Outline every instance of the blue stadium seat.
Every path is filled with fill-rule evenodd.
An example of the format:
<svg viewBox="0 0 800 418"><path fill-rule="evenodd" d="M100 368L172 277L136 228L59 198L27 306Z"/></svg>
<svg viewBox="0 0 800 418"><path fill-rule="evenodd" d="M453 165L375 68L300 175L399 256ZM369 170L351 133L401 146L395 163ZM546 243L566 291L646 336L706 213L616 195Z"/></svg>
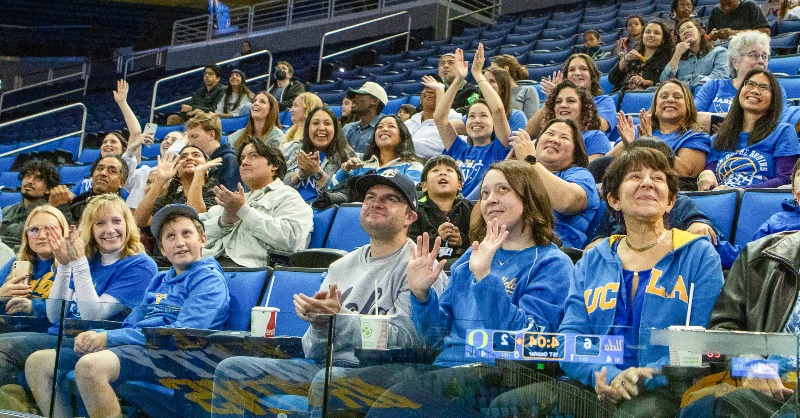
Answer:
<svg viewBox="0 0 800 418"><path fill-rule="evenodd" d="M378 64L366 66L360 68L360 75L369 77L373 75L377 75L386 73L386 72L390 71L390 65Z"/></svg>
<svg viewBox="0 0 800 418"><path fill-rule="evenodd" d="M621 36L622 32L622 28L617 30L613 30L606 33L601 33L600 37L602 44L607 45L611 44L615 44L617 39Z"/></svg>
<svg viewBox="0 0 800 418"><path fill-rule="evenodd" d="M408 59L418 59L427 57L435 54L438 47L437 45L427 47L407 52L406 57Z"/></svg>
<svg viewBox="0 0 800 418"><path fill-rule="evenodd" d="M618 62L619 58L616 56L610 56L610 57L599 59L595 61L596 66L597 66L600 73L605 74L609 73L616 63ZM612 47L613 49L613 45L609 45Z"/></svg>
<svg viewBox="0 0 800 418"><path fill-rule="evenodd" d="M388 71L384 73L380 74L374 76L373 81L381 85L383 85L397 82L402 81L409 77L409 73L404 70L402 71Z"/></svg>
<svg viewBox="0 0 800 418"><path fill-rule="evenodd" d="M325 209L320 209L314 210L313 219L313 230L311 234L311 239L308 248L322 248L328 235L333 220L338 207L339 206L334 205Z"/></svg>
<svg viewBox="0 0 800 418"><path fill-rule="evenodd" d="M410 104L416 107L418 107L421 99L420 94L413 94L408 96L409 100L408 99L408 104Z"/></svg>
<svg viewBox="0 0 800 418"><path fill-rule="evenodd" d="M412 70L408 73L407 78L409 80L421 80L422 76L434 74L438 74L438 66L423 66ZM404 81L402 80L396 80L399 81Z"/></svg>
<svg viewBox="0 0 800 418"><path fill-rule="evenodd" d="M71 152L73 155L77 155L80 145L80 136L69 136L71 137L64 138L59 142L58 148L64 150Z"/></svg>
<svg viewBox="0 0 800 418"><path fill-rule="evenodd" d="M532 42L527 44L519 45L515 46L511 45L506 45L502 46L498 52L498 55L506 54L515 56L520 56L528 53L533 50L534 45Z"/></svg>
<svg viewBox="0 0 800 418"><path fill-rule="evenodd" d="M2 208L22 201L21 193L14 191L2 190L4 191L0 191L0 208Z"/></svg>
<svg viewBox="0 0 800 418"><path fill-rule="evenodd" d="M473 33L475 34L470 34L459 36L452 36L450 40L450 43L456 45L467 45L473 41L473 40L477 39L479 35L478 33Z"/></svg>
<svg viewBox="0 0 800 418"><path fill-rule="evenodd" d="M398 71L405 70L410 70L418 67L423 65L423 59L419 59L413 60L406 59L406 60L395 62L392 66L392 70Z"/></svg>
<svg viewBox="0 0 800 418"><path fill-rule="evenodd" d="M788 123L793 126L797 126L800 121L800 106L790 106L787 108L785 108L781 115L780 122Z"/></svg>
<svg viewBox="0 0 800 418"><path fill-rule="evenodd" d="M259 306L265 306L279 308L280 312L277 319L275 336L288 336L301 337L308 328L309 323L299 318L294 312L293 295L301 293L311 296L319 290L327 271L326 269L306 269L283 267L277 267L273 273L265 295Z"/></svg>
<svg viewBox="0 0 800 418"><path fill-rule="evenodd" d="M744 246L750 241L757 230L769 217L783 210L781 204L785 199L792 199L791 189L746 189L742 197L739 209L736 229L733 238L736 245Z"/></svg>
<svg viewBox="0 0 800 418"><path fill-rule="evenodd" d="M346 91L353 89L357 89L361 87L365 82L370 81L364 76L356 76L349 79L344 79L340 80L340 89Z"/></svg>
<svg viewBox="0 0 800 418"><path fill-rule="evenodd" d="M768 69L774 73L782 73L790 75L796 75L800 74L800 54L791 55L778 57L772 57L768 63Z"/></svg>
<svg viewBox="0 0 800 418"><path fill-rule="evenodd" d="M641 109L647 110L651 107L653 96L654 98L654 92L650 91L630 91L625 93L619 106L619 110L620 110L627 114L634 114L638 115Z"/></svg>
<svg viewBox="0 0 800 418"><path fill-rule="evenodd" d="M225 330L240 331L249 330L252 308L258 304L262 299L272 274L272 269L268 268L255 269L237 268L225 268L224 273L230 296L229 315L224 327Z"/></svg>
<svg viewBox="0 0 800 418"><path fill-rule="evenodd" d="M397 114L398 111L401 105L405 104L408 100L408 96L404 95L404 96L394 98L390 98L381 113L388 115Z"/></svg>
<svg viewBox="0 0 800 418"><path fill-rule="evenodd" d="M279 113L279 119L281 124L284 128L291 125L292 124L291 119L291 112L288 110L284 110Z"/></svg>
<svg viewBox="0 0 800 418"><path fill-rule="evenodd" d="M232 132L244 128L250 115L246 114L238 117L225 118L221 118L222 132Z"/></svg>
<svg viewBox="0 0 800 418"><path fill-rule="evenodd" d="M521 24L521 23L516 26L508 36L518 34L533 34L537 35L537 40L538 37L544 29L545 24Z"/></svg>
<svg viewBox="0 0 800 418"><path fill-rule="evenodd" d="M19 178L20 173L18 172L5 171L0 173L0 186L5 188L16 189L20 188L21 184L21 180Z"/></svg>
<svg viewBox="0 0 800 418"><path fill-rule="evenodd" d="M170 126L158 126L154 135L155 139L162 140L168 133L176 131L181 131L183 127L182 125L174 125Z"/></svg>
<svg viewBox="0 0 800 418"><path fill-rule="evenodd" d="M0 157L0 172L2 172L9 171L15 160L17 156L16 154L13 154L8 156ZM12 145L15 147L16 149L16 145Z"/></svg>
<svg viewBox="0 0 800 418"><path fill-rule="evenodd" d="M548 21L545 30L548 31L552 29L560 29L570 27L573 29L573 34L575 29L582 19L581 15L564 17L555 13L552 18Z"/></svg>
<svg viewBox="0 0 800 418"><path fill-rule="evenodd" d="M541 34L541 38L546 39L553 39L570 38L575 35L577 26L570 26L568 27L554 28L550 28L543 30Z"/></svg>
<svg viewBox="0 0 800 418"><path fill-rule="evenodd" d="M800 32L793 32L772 36L770 40L770 46L773 54L779 55L779 51L782 53L797 53L798 43L798 36Z"/></svg>
<svg viewBox="0 0 800 418"><path fill-rule="evenodd" d="M551 51L560 49L567 50L573 46L575 38L575 36L571 36L564 39L558 39L546 38L545 39L543 35L543 39L538 40L535 47L538 50L546 50Z"/></svg>
<svg viewBox="0 0 800 418"><path fill-rule="evenodd" d="M66 165L62 166L58 169L62 184L76 184L85 178L89 177L91 171L91 167L90 163L85 165L78 165L70 166Z"/></svg>
<svg viewBox="0 0 800 418"><path fill-rule="evenodd" d="M337 89L339 85L338 81L328 80L324 80L318 83L311 83L306 87L306 91L316 93L321 92L325 92Z"/></svg>
<svg viewBox="0 0 800 418"><path fill-rule="evenodd" d="M100 149L90 148L84 148L81 153L76 162L83 164L92 164L99 158L101 154Z"/></svg>
<svg viewBox="0 0 800 418"><path fill-rule="evenodd" d="M526 70L527 68L529 74L528 79L540 82L543 77L550 76L556 71L560 71L563 65L559 63L560 64L546 65L526 65Z"/></svg>
<svg viewBox="0 0 800 418"><path fill-rule="evenodd" d="M778 20L775 26L776 30L777 28L776 33L773 33L773 36L776 35L800 31L800 20L788 20L782 19Z"/></svg>
<svg viewBox="0 0 800 418"><path fill-rule="evenodd" d="M637 15L646 16L651 14L655 12L656 6L655 4L646 5L646 4L640 7L628 7L628 4L622 7L618 10L617 17L625 17L633 15Z"/></svg>
<svg viewBox="0 0 800 418"><path fill-rule="evenodd" d="M541 65L556 64L561 65L572 53L572 51L568 49L563 50L546 51L538 50L532 51L527 54L527 63L530 64L543 64Z"/></svg>
<svg viewBox="0 0 800 418"><path fill-rule="evenodd" d="M535 42L535 41L539 39L539 33L523 33L521 34L511 34L507 35L506 40L506 45L520 45L531 44Z"/></svg>
<svg viewBox="0 0 800 418"><path fill-rule="evenodd" d="M341 104L342 100L346 95L347 92L342 90L338 90L336 91L322 92L316 93L325 104ZM289 121L291 121L291 115L289 115Z"/></svg>
<svg viewBox="0 0 800 418"><path fill-rule="evenodd" d="M726 190L703 191L687 192L681 192L691 198L701 212L702 212L711 220L714 225L724 236L726 240L730 240L732 237L736 220L736 215L738 211L741 192L735 189L730 189Z"/></svg>
<svg viewBox="0 0 800 418"><path fill-rule="evenodd" d="M795 101L800 99L800 76L792 76L788 77L777 77L779 83L783 88L786 92L786 99Z"/></svg>
<svg viewBox="0 0 800 418"><path fill-rule="evenodd" d="M479 35L487 28L484 26L479 26L477 27L468 27L464 28L461 34L461 36L466 36Z"/></svg>
<svg viewBox="0 0 800 418"><path fill-rule="evenodd" d="M603 90L605 94L609 94L613 88L614 86L609 82L607 74L602 74L600 78L598 83Z"/></svg>
<svg viewBox="0 0 800 418"><path fill-rule="evenodd" d="M616 29L616 19L610 19L606 21L598 21L584 22L578 25L576 34L582 34L588 30L594 30L598 31L602 33L606 33Z"/></svg>
<svg viewBox="0 0 800 418"><path fill-rule="evenodd" d="M153 159L143 159L140 163L141 167L142 166L156 167L158 162L159 161L155 158L151 158Z"/></svg>
<svg viewBox="0 0 800 418"><path fill-rule="evenodd" d="M582 24L610 22L614 22L614 27L616 27L616 19L617 9L615 6L614 8L595 10L591 11L587 8L583 18Z"/></svg>
<svg viewBox="0 0 800 418"><path fill-rule="evenodd" d="M406 94L404 95L418 94L422 91L423 87L422 83L420 81L412 80L408 80L392 84L389 88L390 94L399 95Z"/></svg>
<svg viewBox="0 0 800 418"><path fill-rule="evenodd" d="M513 24L512 26L505 28L500 29L486 30L481 33L480 38L485 40L494 39L504 39L506 35L510 33L513 28Z"/></svg>
<svg viewBox="0 0 800 418"><path fill-rule="evenodd" d="M348 203L340 206L337 211L331 226L324 248L340 249L349 252L359 247L369 243L369 237L360 224L360 219L361 203Z"/></svg>

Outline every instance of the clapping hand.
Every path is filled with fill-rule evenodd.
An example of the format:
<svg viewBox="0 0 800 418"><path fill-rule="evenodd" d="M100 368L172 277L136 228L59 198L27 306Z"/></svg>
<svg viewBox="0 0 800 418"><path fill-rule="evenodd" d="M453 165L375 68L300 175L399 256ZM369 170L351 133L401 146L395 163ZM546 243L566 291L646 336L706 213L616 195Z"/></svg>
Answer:
<svg viewBox="0 0 800 418"><path fill-rule="evenodd" d="M445 264L445 260L437 261L438 256L441 243L441 237L437 237L431 250L430 245L429 236L426 231L422 236L418 236L416 246L411 246L411 257L407 267L407 276L409 287L413 294L419 301L424 302L428 300L428 292L432 285L439 277Z"/></svg>
<svg viewBox="0 0 800 418"><path fill-rule="evenodd" d="M464 54L462 49L458 48L454 52L455 58L455 67L454 65L455 72L455 76L453 81L453 85L458 85L462 81L466 79L468 73L469 67L468 63L464 59Z"/></svg>
<svg viewBox="0 0 800 418"><path fill-rule="evenodd" d="M445 84L439 82L433 77L429 75L426 75L421 78L422 85L426 88L432 89L437 91L437 94L445 91Z"/></svg>
<svg viewBox="0 0 800 418"><path fill-rule="evenodd" d="M331 315L335 315L341 312L342 308L341 301L341 293L336 283L330 285L328 291L318 291L312 297L302 294L294 294L293 299L296 312L299 317L317 326L327 323Z"/></svg>
<svg viewBox="0 0 800 418"><path fill-rule="evenodd" d="M124 80L117 80L117 87L115 91L113 91L113 95L114 99L117 103L125 103L127 99L127 96L129 88L128 83Z"/></svg>
<svg viewBox="0 0 800 418"><path fill-rule="evenodd" d="M199 174L204 175L207 173L210 168L221 166L222 162L221 156L213 159L199 165L195 166L193 170L195 174Z"/></svg>
<svg viewBox="0 0 800 418"><path fill-rule="evenodd" d="M483 68L485 61L484 48L481 42L479 44L473 58L473 62L471 68L471 72L475 80L481 80Z"/></svg>
<svg viewBox="0 0 800 418"><path fill-rule="evenodd" d="M634 141L635 137L634 126L632 117L626 115L622 110L617 113L617 128L619 135L620 139L623 141L624 145L630 145Z"/></svg>
<svg viewBox="0 0 800 418"><path fill-rule="evenodd" d="M652 119L649 113L645 109L641 109L639 115L639 124L638 128L640 136L653 136L652 125Z"/></svg>
<svg viewBox="0 0 800 418"><path fill-rule="evenodd" d="M459 247L462 245L462 241L460 231L458 227L453 224L449 222L444 222L438 227L437 232L438 236L449 245L455 247Z"/></svg>
<svg viewBox="0 0 800 418"><path fill-rule="evenodd" d="M244 189L241 183L238 183L238 191L230 191L223 185L214 186L213 191L217 204L223 207L225 212L232 214L236 214L243 205L245 204Z"/></svg>
<svg viewBox="0 0 800 418"><path fill-rule="evenodd" d="M541 88L546 97L549 96L555 87L557 85L563 81L563 72L560 70L555 72L550 76L544 77L541 81Z"/></svg>
<svg viewBox="0 0 800 418"><path fill-rule="evenodd" d="M497 250L501 247L508 235L508 231L506 229L506 225L499 226L496 218L494 218L486 225L486 235L481 242L475 241L472 245L472 251L469 261L469 268L473 275L478 283L487 276L490 272L492 260Z"/></svg>
<svg viewBox="0 0 800 418"><path fill-rule="evenodd" d="M301 150L299 150L297 154L297 161L299 169L308 177L313 175L321 170L320 165L321 164L320 159L319 152L315 151L310 153L306 153Z"/></svg>
<svg viewBox="0 0 800 418"><path fill-rule="evenodd" d="M536 156L535 142L531 140L529 134L523 129L519 129L511 133L510 142L512 149L507 158L508 159L513 159L522 160L527 156L531 155Z"/></svg>

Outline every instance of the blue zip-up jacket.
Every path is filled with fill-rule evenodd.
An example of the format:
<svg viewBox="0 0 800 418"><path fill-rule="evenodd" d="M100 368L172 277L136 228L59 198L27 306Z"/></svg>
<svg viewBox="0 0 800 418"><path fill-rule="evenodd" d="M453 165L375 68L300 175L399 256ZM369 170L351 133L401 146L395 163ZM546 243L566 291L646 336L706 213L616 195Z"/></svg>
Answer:
<svg viewBox="0 0 800 418"><path fill-rule="evenodd" d="M534 246L518 251L498 249L492 261L489 275L478 283L469 268L469 259L472 252L471 248L453 265L450 283L439 298L433 289L429 290L428 301L422 303L411 293L412 320L418 333L429 346L443 349L433 364L448 367L459 365L476 360L465 358L467 329L521 330L531 326L536 330L553 333L562 318L564 301L567 295L568 282L573 266L569 257L552 244L545 246ZM487 357L479 361L492 362Z"/></svg>
<svg viewBox="0 0 800 418"><path fill-rule="evenodd" d="M228 317L229 303L228 287L221 268L214 258L208 257L197 261L176 277L174 267L155 275L147 288L142 304L136 307L125 320L121 329L107 331L107 347L123 345L145 345L145 337L141 330L145 327L214 329L222 326Z"/></svg>
<svg viewBox="0 0 800 418"><path fill-rule="evenodd" d="M640 283L645 289L640 326L641 330L666 328L672 325L684 325L688 307L688 299L691 283L695 284L690 325L705 326L723 284L723 276L719 257L707 238L676 229L672 229L673 250L656 263L650 281ZM618 292L625 292L622 263L616 252L612 250L613 243L623 238L623 235L613 235L585 253L575 267L566 304L564 318L558 332L595 335L609 335L615 320ZM640 366L659 369L668 362L668 348L664 346L649 346L646 337L639 341L645 348L639 352ZM598 371L605 365L584 363L565 362L560 363L566 374L586 385L595 386L594 372ZM622 371L613 365L606 365L608 383ZM655 378L645 383L649 389L665 384L664 379ZM623 294L621 300L628 300L627 296Z"/></svg>

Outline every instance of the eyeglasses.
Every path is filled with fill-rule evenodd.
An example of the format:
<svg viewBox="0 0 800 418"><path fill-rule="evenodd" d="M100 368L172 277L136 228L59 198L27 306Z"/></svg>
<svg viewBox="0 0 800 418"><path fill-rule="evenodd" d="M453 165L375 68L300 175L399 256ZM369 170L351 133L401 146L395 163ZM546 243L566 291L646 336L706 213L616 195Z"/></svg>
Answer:
<svg viewBox="0 0 800 418"><path fill-rule="evenodd" d="M746 53L739 55L743 57L746 56L755 61L759 59L760 58L765 61L769 61L770 57L770 55L765 53L749 52L750 53Z"/></svg>
<svg viewBox="0 0 800 418"><path fill-rule="evenodd" d="M751 89L755 89L758 88L760 91L765 92L771 92L771 86L768 84L763 84L757 83L751 80L744 81L743 88Z"/></svg>
<svg viewBox="0 0 800 418"><path fill-rule="evenodd" d="M45 228L49 226L56 227L56 225L50 224L51 225L36 226L32 226L26 229L26 234L30 237L35 237L45 230Z"/></svg>

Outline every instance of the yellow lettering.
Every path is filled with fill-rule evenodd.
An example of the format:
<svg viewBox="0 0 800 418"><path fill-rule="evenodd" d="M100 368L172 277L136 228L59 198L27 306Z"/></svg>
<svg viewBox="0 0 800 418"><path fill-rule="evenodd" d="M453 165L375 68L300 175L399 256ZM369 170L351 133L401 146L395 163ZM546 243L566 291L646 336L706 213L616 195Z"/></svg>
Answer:
<svg viewBox="0 0 800 418"><path fill-rule="evenodd" d="M680 296L679 297L681 301L688 304L688 297L685 284L683 278L679 275L677 279L676 283L672 291L669 296L669 298L675 298L677 292Z"/></svg>
<svg viewBox="0 0 800 418"><path fill-rule="evenodd" d="M662 298L666 298L666 291L663 287L659 287L657 283L662 274L660 270L653 268L651 277L645 290L647 293L662 297Z"/></svg>
<svg viewBox="0 0 800 418"><path fill-rule="evenodd" d="M614 309L616 305L616 294L619 289L619 283L608 283L602 288L602 292L604 296L600 301L600 308L603 310Z"/></svg>
<svg viewBox="0 0 800 418"><path fill-rule="evenodd" d="M603 291L602 287L599 288L586 290L584 293L584 296L587 313L590 314L596 310L600 296ZM594 292L594 298L591 297Z"/></svg>
<svg viewBox="0 0 800 418"><path fill-rule="evenodd" d="M166 299L168 295L166 294L157 293L156 295L155 304L160 304L160 302L164 299Z"/></svg>

